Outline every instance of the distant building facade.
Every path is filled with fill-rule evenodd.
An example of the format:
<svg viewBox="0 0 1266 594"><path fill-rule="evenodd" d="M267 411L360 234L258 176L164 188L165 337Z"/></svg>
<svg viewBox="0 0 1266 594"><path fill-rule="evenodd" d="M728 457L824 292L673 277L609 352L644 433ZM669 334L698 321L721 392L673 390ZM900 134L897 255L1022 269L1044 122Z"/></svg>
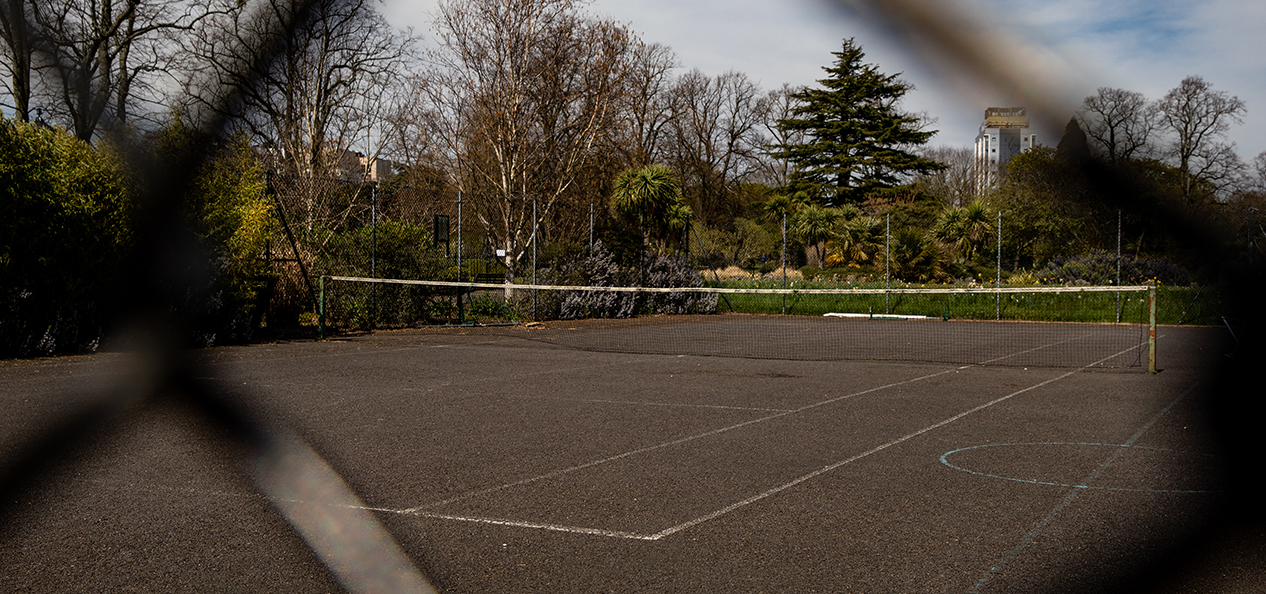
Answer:
<svg viewBox="0 0 1266 594"><path fill-rule="evenodd" d="M974 180L977 196L983 195L998 184L1001 177L1002 168L1013 158L1023 152L1037 145L1037 135L1030 130L1025 107L992 107L985 110L985 118L975 142Z"/></svg>

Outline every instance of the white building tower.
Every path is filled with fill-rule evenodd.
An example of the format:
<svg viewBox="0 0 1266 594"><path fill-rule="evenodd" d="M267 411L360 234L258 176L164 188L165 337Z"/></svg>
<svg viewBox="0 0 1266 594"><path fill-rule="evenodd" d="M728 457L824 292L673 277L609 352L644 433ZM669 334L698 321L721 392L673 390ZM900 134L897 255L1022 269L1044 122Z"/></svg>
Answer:
<svg viewBox="0 0 1266 594"><path fill-rule="evenodd" d="M1036 135L1030 131L1025 107L992 107L985 110L985 118L975 142L975 164L974 173L976 194L982 196L998 184L1002 169L1013 157L1037 145Z"/></svg>

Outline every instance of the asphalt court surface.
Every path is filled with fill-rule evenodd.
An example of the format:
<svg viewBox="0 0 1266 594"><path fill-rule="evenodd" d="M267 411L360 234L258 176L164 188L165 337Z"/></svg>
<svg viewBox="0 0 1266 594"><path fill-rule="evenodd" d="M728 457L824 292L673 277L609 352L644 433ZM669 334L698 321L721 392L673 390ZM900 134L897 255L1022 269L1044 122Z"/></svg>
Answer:
<svg viewBox="0 0 1266 594"><path fill-rule="evenodd" d="M1201 417L1208 362L1224 355L1222 335L1212 329L1162 328L1162 373L1051 368L1005 368L939 364L800 361L586 352L478 329L386 332L330 340L199 351L194 373L296 429L331 463L442 592L987 592L1124 591L1118 579L1183 547L1217 511L1223 458ZM175 404L145 407L95 450L62 471L35 495L0 541L0 591L338 591L337 584L271 507L311 504L263 500L239 466L241 453ZM1 363L4 445L30 435L46 420L73 408L74 399L127 379L125 355ZM1195 579L1210 591L1255 591L1260 573L1233 563Z"/></svg>

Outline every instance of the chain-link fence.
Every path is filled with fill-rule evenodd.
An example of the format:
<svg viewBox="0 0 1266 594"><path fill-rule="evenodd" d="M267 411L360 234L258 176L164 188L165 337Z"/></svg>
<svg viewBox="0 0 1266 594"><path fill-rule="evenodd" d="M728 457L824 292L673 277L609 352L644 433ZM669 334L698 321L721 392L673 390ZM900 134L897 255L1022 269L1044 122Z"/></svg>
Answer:
<svg viewBox="0 0 1266 594"><path fill-rule="evenodd" d="M542 220L510 265L515 284L659 287L724 286L754 288L848 288L1035 286L1111 286L1157 284L1165 287L1165 323L1219 324L1219 291L1196 282L1188 271L1166 260L1139 258L1118 249L1052 259L1043 267L1019 271L1003 255L1023 238L1008 236L1003 214L997 215L988 236L981 238L971 262L946 263L943 244L935 244L930 236L895 231L885 218L875 217L863 266L839 261L841 239L833 236L811 243L786 231L787 226L743 220L728 229L689 223L656 235L604 212L590 217L587 233L576 238L547 241ZM373 216L373 187L365 192L367 218L341 231L328 231L311 241L308 282L316 286L322 276L503 284L507 277L506 247L493 245L485 231L462 218L464 212L450 201L432 201L428 208L415 208L432 223L425 226ZM537 292L421 287L402 284L338 284L315 288L324 300L300 302L307 320L318 310L325 315L324 326L335 331L372 328L556 319L566 317L556 300L543 300ZM625 313L659 311L652 302ZM1185 306L1180 313L1169 314L1177 303ZM724 299L720 311L730 311Z"/></svg>
<svg viewBox="0 0 1266 594"><path fill-rule="evenodd" d="M301 500L327 504L316 509L277 505L277 509L349 591L429 592L433 590L369 510L362 506L334 469L298 437L227 386L205 380L182 354L198 324L194 311L179 305L200 298L204 279L193 272L209 268L205 257L189 239L181 201L169 198L185 194L206 153L195 153L163 171L148 171L145 185L150 198L142 201L135 245L124 268L115 275L120 307L108 324L136 365L119 368L120 382L97 399L67 400L55 418L42 418L35 428L6 443L0 475L0 514L7 538L12 537L10 518L24 517L19 508L38 489L59 487L50 480L62 469L80 464L123 419L157 399L183 402L188 419L217 428L213 438L231 443L245 460L256 489L274 503ZM271 331L315 329L321 276L333 274L415 278L505 278L501 248L479 237L437 243L438 217L446 217L460 239L469 228L454 197L429 195L419 190L363 182L273 175L267 192L275 199L278 227L260 257L271 263L260 323ZM691 270L691 282L703 282L698 270L738 264L715 256L690 230L685 241L659 239L657 244L627 230L570 245L533 245L541 260L511 255L517 277L566 276L566 257L577 263L593 257L600 241L619 267L609 281L652 284L657 269L650 256L675 258L684 263L664 274L677 279L676 270ZM473 307L463 294L387 295L370 286L369 293L350 296L329 313L350 328L454 320L453 311ZM311 2L299 1L260 34L252 63L270 63L289 47L280 41L309 26ZM1261 415L1241 414L1238 400L1215 403L1219 419L1226 421L1227 449L1245 469L1260 462L1254 430L1243 423ZM1221 371L1218 393L1240 395L1244 386L1258 386L1259 342L1244 342L1234 363ZM1244 269L1225 284L1228 307L1256 317L1261 305L1260 278ZM1194 232L1181 237L1209 260L1224 256L1208 238ZM245 86L224 89L219 113L231 114ZM227 136L231 118L224 116L204 126L210 136ZM1255 319L1239 320L1237 341L1253 335ZM1257 233L1252 228L1244 236L1255 255ZM936 21L907 18L915 29Z"/></svg>

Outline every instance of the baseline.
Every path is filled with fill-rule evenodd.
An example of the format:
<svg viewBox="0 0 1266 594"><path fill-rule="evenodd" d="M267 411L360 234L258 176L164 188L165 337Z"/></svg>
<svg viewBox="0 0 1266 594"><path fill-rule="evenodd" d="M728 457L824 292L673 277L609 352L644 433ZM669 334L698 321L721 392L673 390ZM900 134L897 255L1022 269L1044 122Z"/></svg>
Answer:
<svg viewBox="0 0 1266 594"><path fill-rule="evenodd" d="M911 384L987 363L960 366L876 387L825 400L794 409L631 451L488 488L473 491L437 502L405 509L380 511L440 519L530 528L640 540L658 540L694 526L710 521L779 493L816 477L944 426L977 412L1061 380L1140 347L1136 345L1088 364L977 406L897 438L859 454L826 466L750 497L652 534L644 534L498 518L445 514L433 510L440 507L474 497L560 476L633 456L692 441L809 410L862 395ZM1012 356L1050 346L1046 345L1003 357ZM1073 339L1066 339L1053 344L1058 344Z"/></svg>

